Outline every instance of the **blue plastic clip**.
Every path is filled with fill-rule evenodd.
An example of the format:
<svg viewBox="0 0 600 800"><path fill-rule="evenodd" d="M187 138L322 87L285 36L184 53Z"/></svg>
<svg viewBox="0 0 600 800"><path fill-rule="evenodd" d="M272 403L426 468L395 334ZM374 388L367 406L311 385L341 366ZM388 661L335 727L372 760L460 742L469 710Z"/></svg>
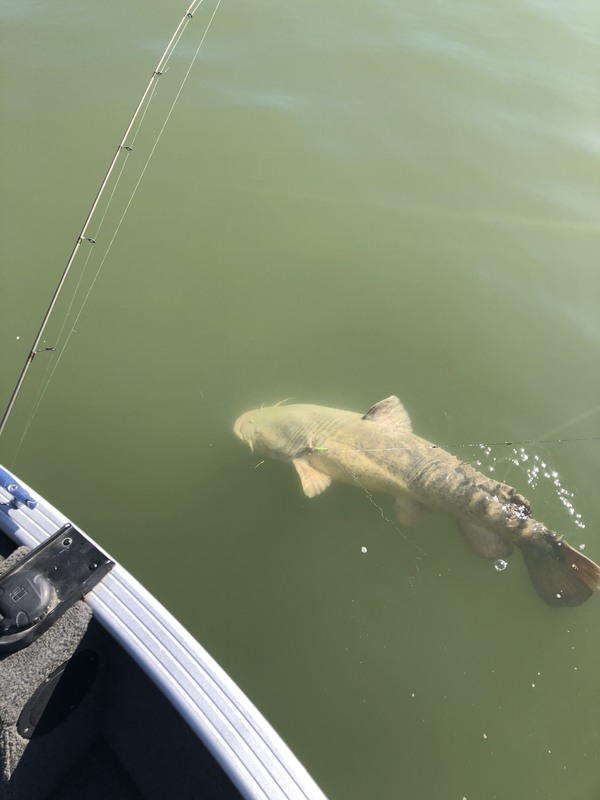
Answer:
<svg viewBox="0 0 600 800"><path fill-rule="evenodd" d="M18 508L24 505L31 509L36 508L37 502L29 493L26 489L19 484L12 475L0 466L0 486L10 493L13 499L12 502L15 507Z"/></svg>

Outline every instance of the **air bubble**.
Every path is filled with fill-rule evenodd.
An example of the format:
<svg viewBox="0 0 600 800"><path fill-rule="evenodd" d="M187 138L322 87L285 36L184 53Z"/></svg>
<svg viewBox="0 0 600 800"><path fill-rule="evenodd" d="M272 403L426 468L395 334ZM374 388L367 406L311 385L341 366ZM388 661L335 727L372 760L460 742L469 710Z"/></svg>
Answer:
<svg viewBox="0 0 600 800"><path fill-rule="evenodd" d="M508 562L503 559L497 559L494 564L494 568L498 571L502 571L506 569L508 565Z"/></svg>

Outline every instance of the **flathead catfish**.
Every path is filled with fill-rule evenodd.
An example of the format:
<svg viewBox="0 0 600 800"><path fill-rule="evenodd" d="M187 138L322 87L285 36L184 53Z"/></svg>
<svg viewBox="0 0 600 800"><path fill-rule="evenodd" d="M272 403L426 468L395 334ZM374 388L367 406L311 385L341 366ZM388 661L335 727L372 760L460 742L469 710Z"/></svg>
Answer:
<svg viewBox="0 0 600 800"><path fill-rule="evenodd" d="M318 496L334 480L356 485L370 492L383 492L396 497L396 511L401 522L411 524L429 509L438 509L453 515L471 548L482 557L495 559L507 556L516 544L521 551L534 587L545 602L552 606L576 606L587 600L593 591L600 588L600 567L543 524L533 519L528 501L513 488L484 475L444 450L414 434L408 414L397 397L391 396L374 405L365 414L314 405L281 405L252 410L241 415L234 424L234 433L254 451L292 464L299 475L304 493L309 497Z"/></svg>

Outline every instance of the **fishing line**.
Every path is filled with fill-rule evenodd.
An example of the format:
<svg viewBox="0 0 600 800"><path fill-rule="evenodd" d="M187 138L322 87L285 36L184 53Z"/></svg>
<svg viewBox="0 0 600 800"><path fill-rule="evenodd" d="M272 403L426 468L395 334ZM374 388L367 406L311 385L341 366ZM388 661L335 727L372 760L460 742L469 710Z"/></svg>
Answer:
<svg viewBox="0 0 600 800"><path fill-rule="evenodd" d="M74 332L102 269L115 241L139 187L143 179L181 94L195 63L221 2L221 0L217 0L215 7L188 68L153 145L125 207L102 259L75 319L71 330L60 354L64 352L71 336ZM144 117L148 109L148 104L138 127L137 134L141 128ZM175 44L176 45L183 32L182 31ZM199 0L198 5L199 6L204 0ZM154 84L154 92L158 85ZM114 194L114 189L111 198Z"/></svg>
<svg viewBox="0 0 600 800"><path fill-rule="evenodd" d="M499 446L510 446L530 444L557 444L600 440L600 435L581 437L559 438L548 438L591 416L600 411L600 403L563 423L541 434L539 438L526 440L509 440L490 442L451 443L438 445L430 443L431 449L448 448L486 447ZM370 448L360 450L364 452L375 452L399 450L403 448ZM294 398L290 397L275 403L273 407L279 406ZM323 449L314 446L314 450ZM264 402L259 408L264 408Z"/></svg>
<svg viewBox="0 0 600 800"><path fill-rule="evenodd" d="M546 436L547 437L552 436L574 424L578 423L591 416L600 410L600 404L582 413L563 424L547 431L541 435L544 442ZM600 437L589 437L592 439L599 439ZM563 440L565 441L576 441L578 440ZM562 440L556 440L559 441L564 441Z"/></svg>
<svg viewBox="0 0 600 800"><path fill-rule="evenodd" d="M456 443L444 445L432 445L433 448L443 447L450 448L485 447L505 446L526 445L551 444L561 444L577 442L587 442L600 440L600 436L590 436L586 437L560 438L520 440L503 441L479 443Z"/></svg>
<svg viewBox="0 0 600 800"><path fill-rule="evenodd" d="M478 459L474 463L464 461L460 463L470 466L476 471L493 481L499 480L496 470L500 465L519 468L526 473L528 486L536 488L542 479L551 481L552 494L559 500L574 525L581 530L585 530L587 526L583 519L582 514L577 511L573 502L574 494L563 486L558 473L540 459L538 455L534 455L529 467L525 462L529 460L528 456L519 459L517 450L513 447L513 452L517 458L502 459L499 464L493 456L494 466L486 465ZM382 519L402 535L409 543L423 554L428 555L411 537L406 529L412 530L432 509L423 506L413 518L398 518L399 523L387 515L383 508L375 499L373 494L361 481L357 474L350 467L344 466L346 473L367 498L370 504L377 509ZM394 452L401 451L401 447L381 448L364 448L352 447L339 449L322 447L312 449L325 452L330 451L340 454L353 452L364 453ZM480 448L491 448L492 445L478 444L472 446ZM439 446L430 444L431 449L443 449ZM500 481L507 484L507 474ZM491 449L486 449L485 455L491 455ZM585 544L580 544L580 550L585 549ZM493 472L489 477L486 470ZM521 455L525 452L522 448ZM510 444L503 442L499 444Z"/></svg>
<svg viewBox="0 0 600 800"><path fill-rule="evenodd" d="M593 436L589 437L582 437L550 439L514 440L508 441L486 442L456 443L438 445L429 442L429 447L433 450L437 449L472 448L476 448L502 446L512 446L530 444L557 444L577 442L587 442L600 440L600 436ZM400 447L382 447L380 448L348 448L345 450L338 450L335 452L362 452L366 453L389 452L401 451L406 448ZM323 447L314 447L313 450L327 452L329 448Z"/></svg>
<svg viewBox="0 0 600 800"><path fill-rule="evenodd" d="M85 261L57 337L57 343L58 355L49 362L45 372L37 395L12 460L16 460L33 421L43 401L72 336L76 331L78 322L108 256L116 236L116 232L111 239L102 259L64 342L62 340L63 335L85 275L93 252L93 248L89 248ZM126 157L123 161L94 237L94 243L98 240L101 231L127 163L127 159L131 152L142 126L158 85L155 83L148 100L136 131L133 137L131 147L127 149ZM119 228L125 216L126 210L119 223Z"/></svg>
<svg viewBox="0 0 600 800"><path fill-rule="evenodd" d="M34 358L37 353L42 337L82 242L87 241L93 246L111 205L129 156L158 86L157 79L165 73L167 65L195 11L201 6L204 0L194 0L186 11L157 64L115 153L97 193L52 297L19 378L0 422L0 436L4 429ZM218 0L192 59L132 192L71 328L50 372L48 366L39 392L17 448L18 453L35 415L44 397L60 361L81 316L123 222L193 67L222 0ZM86 236L88 228L105 190L118 159L122 154L126 155L94 237ZM84 276L92 250L91 246L59 333L59 341L62 336ZM143 107L144 111L131 141L129 137Z"/></svg>
<svg viewBox="0 0 600 800"><path fill-rule="evenodd" d="M65 314L56 340L58 353L56 357L49 361L45 371L36 397L13 456L13 463L17 459L25 439L44 398L72 335L75 331L76 322L73 323L72 328L65 341L62 343L62 337L87 270L88 265L94 249L90 248L87 255L72 296ZM96 232L95 239L99 236L102 227L125 168L127 162L125 158L119 172ZM138 135L143 117L134 138ZM148 106L147 106L143 116L145 116ZM103 260L98 270L102 268ZM84 303L88 300L86 295Z"/></svg>

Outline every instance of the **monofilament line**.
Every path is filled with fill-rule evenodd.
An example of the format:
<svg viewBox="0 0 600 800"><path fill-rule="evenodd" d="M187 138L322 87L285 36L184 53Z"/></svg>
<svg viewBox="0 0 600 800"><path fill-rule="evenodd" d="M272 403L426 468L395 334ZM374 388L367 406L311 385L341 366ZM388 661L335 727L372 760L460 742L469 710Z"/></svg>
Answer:
<svg viewBox="0 0 600 800"><path fill-rule="evenodd" d="M185 29L204 0L194 0L184 14L152 73L147 85L123 135L101 183L70 254L43 318L19 377L0 422L0 435L2 434L18 397L28 372L36 355L47 325L70 272L81 244L87 240L93 245L96 241L87 235L90 223L107 186L114 169L121 155L128 156L131 150L127 143L129 136L148 97L152 96L157 82L176 47ZM145 166L142 175L145 171L179 96L220 4L221 0L218 0L189 69L185 76ZM120 225L141 180L140 176L119 224ZM100 266L100 269L106 258L107 252Z"/></svg>
<svg viewBox="0 0 600 800"><path fill-rule="evenodd" d="M222 0L218 0L193 57L176 94L133 189L98 267L65 340L56 358L53 359L52 369L48 368L44 377L44 381L19 441L14 457L16 459L36 413L42 402L58 366L74 332L113 245L158 145L198 56L220 4ZM100 223L99 230L103 222L123 171L126 161L124 163ZM149 106L148 102L145 109L137 131L132 141L133 145ZM72 302L68 310L59 334L59 340L64 329L64 324L71 310ZM170 51L172 53L183 32L183 28ZM149 103L155 91L157 84L153 82ZM169 59L165 59L162 63L163 69ZM138 106L138 114L143 103ZM205 0L199 0L198 6ZM130 155L128 150L125 155Z"/></svg>

